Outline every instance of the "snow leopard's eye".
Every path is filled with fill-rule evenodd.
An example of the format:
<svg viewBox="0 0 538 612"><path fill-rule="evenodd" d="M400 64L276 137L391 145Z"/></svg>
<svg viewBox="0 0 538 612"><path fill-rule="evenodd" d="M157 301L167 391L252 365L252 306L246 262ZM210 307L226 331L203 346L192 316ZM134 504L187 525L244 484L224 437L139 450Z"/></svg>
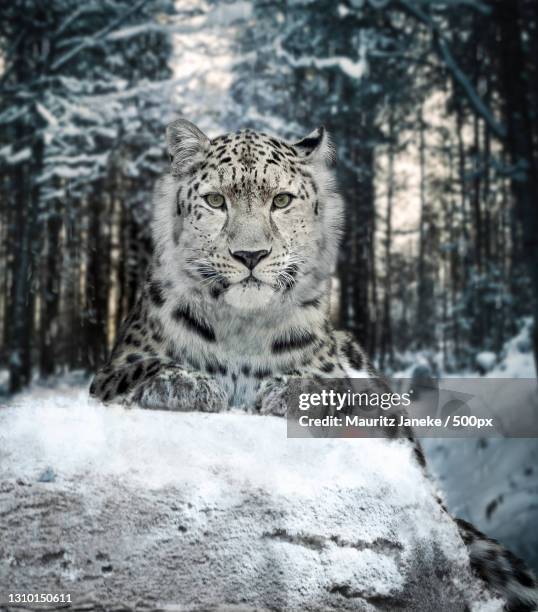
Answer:
<svg viewBox="0 0 538 612"><path fill-rule="evenodd" d="M221 194L215 193L211 193L204 196L204 200L213 208L222 208L225 203L225 198Z"/></svg>
<svg viewBox="0 0 538 612"><path fill-rule="evenodd" d="M273 198L273 206L279 209L286 208L291 202L293 198L292 194L286 193L280 193Z"/></svg>

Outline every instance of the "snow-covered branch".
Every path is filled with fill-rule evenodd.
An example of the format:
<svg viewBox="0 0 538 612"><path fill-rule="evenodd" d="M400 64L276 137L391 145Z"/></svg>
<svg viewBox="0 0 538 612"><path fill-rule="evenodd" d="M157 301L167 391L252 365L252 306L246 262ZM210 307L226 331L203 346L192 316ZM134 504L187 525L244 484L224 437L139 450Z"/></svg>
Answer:
<svg viewBox="0 0 538 612"><path fill-rule="evenodd" d="M366 48L362 45L357 61L347 56L334 56L322 58L311 56L307 56L295 57L284 49L282 45L281 38L275 42L275 48L276 56L281 59L285 59L287 63L293 67L307 67L319 69L334 68L338 69L348 76L355 79L359 79L367 73L368 69L368 65L366 57Z"/></svg>
<svg viewBox="0 0 538 612"><path fill-rule="evenodd" d="M139 10L146 4L146 0L140 0L119 16L98 32L91 36L84 37L81 42L54 61L51 68L53 72L59 69L59 68L72 59L83 50L89 47L94 46L107 36L106 35L118 27L125 21Z"/></svg>

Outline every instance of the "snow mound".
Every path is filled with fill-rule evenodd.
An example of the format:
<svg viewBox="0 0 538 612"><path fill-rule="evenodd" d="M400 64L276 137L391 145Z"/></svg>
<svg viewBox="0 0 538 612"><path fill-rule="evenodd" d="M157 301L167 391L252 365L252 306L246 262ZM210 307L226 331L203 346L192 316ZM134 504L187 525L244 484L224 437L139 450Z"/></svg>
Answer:
<svg viewBox="0 0 538 612"><path fill-rule="evenodd" d="M491 371L494 367L497 361L497 357L495 353L488 351L484 351L477 354L475 360L477 367L478 365L479 370L485 373Z"/></svg>
<svg viewBox="0 0 538 612"><path fill-rule="evenodd" d="M536 372L533 355L531 335L533 322L531 317L526 317L518 334L505 343L502 354L502 358L498 366L492 369L488 372L488 376L492 378L536 378Z"/></svg>
<svg viewBox="0 0 538 612"><path fill-rule="evenodd" d="M70 592L73 601L94 598L106 607L112 602L145 602L148 606L208 610L227 604L231 609L320 610L444 610L501 610L500 602L490 598L470 573L467 554L452 521L438 507L431 484L422 477L405 442L356 439L287 439L285 420L237 413L214 414L153 412L102 406L88 399L84 388L30 391L0 409L0 515L2 519L2 546L0 550L0 601L7 592Z"/></svg>

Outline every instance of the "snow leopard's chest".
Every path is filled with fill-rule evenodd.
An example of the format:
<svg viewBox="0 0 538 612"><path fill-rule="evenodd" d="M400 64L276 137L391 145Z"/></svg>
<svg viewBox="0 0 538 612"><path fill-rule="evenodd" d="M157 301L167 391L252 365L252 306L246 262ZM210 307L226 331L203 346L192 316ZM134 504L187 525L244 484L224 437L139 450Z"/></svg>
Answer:
<svg viewBox="0 0 538 612"><path fill-rule="evenodd" d="M192 305L174 318L168 313L152 311L149 317L150 327L158 313L162 330L156 350L163 356L189 371L201 373L216 380L226 392L231 406L253 406L261 386L268 380L310 374L329 376L343 376L338 367L334 341L322 318L313 313L309 316L284 316L279 320L271 320L269 312L266 319L234 319L230 317L219 318L206 311L196 313Z"/></svg>
<svg viewBox="0 0 538 612"><path fill-rule="evenodd" d="M323 338L317 337L304 337L300 340L304 345L288 350L277 341L263 334L245 334L232 337L221 336L220 341L191 343L190 338L178 337L175 345L178 354L182 355L181 366L205 374L216 380L227 393L230 406L237 407L254 406L257 395L261 387L267 380L306 373L316 362L316 353L324 343ZM217 330L216 337L220 338Z"/></svg>

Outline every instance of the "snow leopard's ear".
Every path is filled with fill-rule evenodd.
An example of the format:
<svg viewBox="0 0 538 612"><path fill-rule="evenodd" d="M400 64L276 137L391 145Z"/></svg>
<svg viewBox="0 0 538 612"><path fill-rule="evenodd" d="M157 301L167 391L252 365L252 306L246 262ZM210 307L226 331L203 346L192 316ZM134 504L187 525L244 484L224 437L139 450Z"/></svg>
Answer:
<svg viewBox="0 0 538 612"><path fill-rule="evenodd" d="M313 131L301 140L293 144L302 157L309 158L313 161L321 160L330 166L335 158L334 148L330 140L327 130L323 127L319 127Z"/></svg>
<svg viewBox="0 0 538 612"><path fill-rule="evenodd" d="M199 161L201 157L208 149L210 142L208 137L192 123L181 118L174 121L167 126L166 131L167 147L171 162L173 174L183 172Z"/></svg>

